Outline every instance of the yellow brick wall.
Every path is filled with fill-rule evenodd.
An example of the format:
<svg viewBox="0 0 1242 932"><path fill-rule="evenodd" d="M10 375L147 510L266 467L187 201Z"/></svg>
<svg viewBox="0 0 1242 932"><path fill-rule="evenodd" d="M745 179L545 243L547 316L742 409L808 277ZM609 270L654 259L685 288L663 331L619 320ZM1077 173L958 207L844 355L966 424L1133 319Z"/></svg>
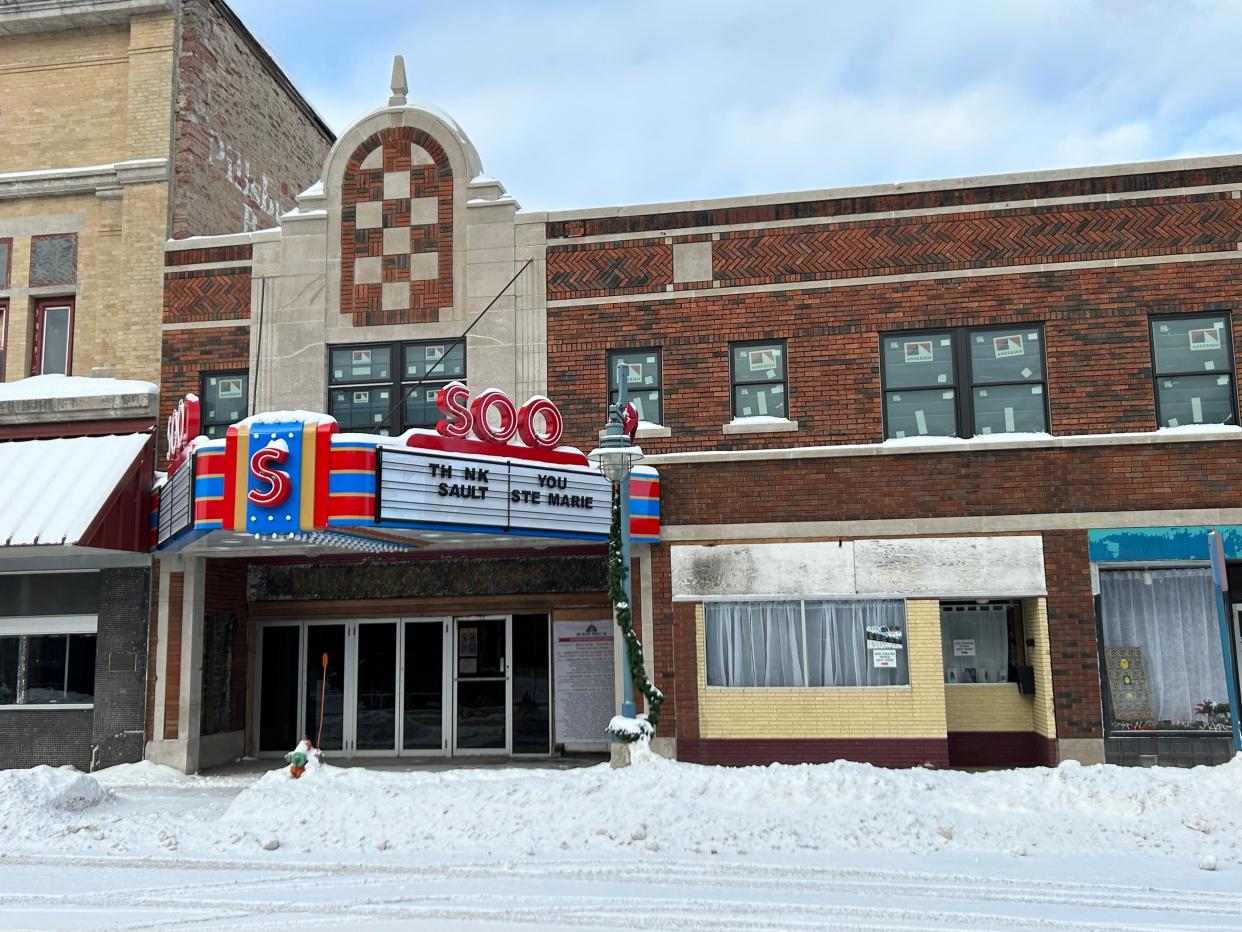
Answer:
<svg viewBox="0 0 1242 932"><path fill-rule="evenodd" d="M947 728L952 732L1007 731L1033 731L1033 697L1021 695L1016 683L983 683L979 684L946 684L945 691Z"/></svg>
<svg viewBox="0 0 1242 932"><path fill-rule="evenodd" d="M137 16L127 25L0 38L0 94L5 144L0 147L0 171L24 171L109 164L129 159L171 158L175 16L164 13ZM37 220L40 232L78 232L78 278L76 285L31 291L28 287L30 236L14 232L10 289L0 292L10 303L4 379L13 380L30 374L31 313L36 299L42 295L75 296L72 373L86 376L94 366L112 365L119 377L159 381L163 251L169 220L169 184L157 182L123 186L116 196L98 197L94 193L0 199L0 237L25 228L22 221Z"/></svg>
<svg viewBox="0 0 1242 932"><path fill-rule="evenodd" d="M938 601L934 600L907 600L906 605L910 687L856 688L727 688L706 686L704 606L696 606L696 629L698 664L699 729L701 738L943 738L946 733L945 700Z"/></svg>
<svg viewBox="0 0 1242 932"><path fill-rule="evenodd" d="M4 145L0 147L0 172L112 163L125 157L129 29L123 26L0 37L0 107L2 111Z"/></svg>
<svg viewBox="0 0 1242 932"><path fill-rule="evenodd" d="M1047 608L1046 598L1031 598L1022 601L1024 626L1027 639L1035 643L1027 648L1027 663L1034 668L1035 692L1033 699L1033 721L1035 730L1039 735L1049 738L1056 738L1056 731Z"/></svg>

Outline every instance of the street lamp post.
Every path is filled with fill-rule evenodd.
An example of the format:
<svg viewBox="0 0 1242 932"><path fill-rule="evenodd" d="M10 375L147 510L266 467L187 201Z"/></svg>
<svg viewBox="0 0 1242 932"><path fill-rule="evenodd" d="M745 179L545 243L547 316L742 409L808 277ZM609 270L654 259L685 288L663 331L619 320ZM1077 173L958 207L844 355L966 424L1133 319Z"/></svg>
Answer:
<svg viewBox="0 0 1242 932"><path fill-rule="evenodd" d="M622 363L618 368L618 400L608 406L608 420L599 447L589 454L588 458L613 484L619 499L619 533L624 595L627 605L633 611L630 575L631 559L631 545L629 493L631 465L643 457L642 450L633 444L625 429L622 414L626 407L628 374ZM633 678L630 674L627 656L625 665L626 669L624 699L621 712L623 717L634 718L636 713Z"/></svg>

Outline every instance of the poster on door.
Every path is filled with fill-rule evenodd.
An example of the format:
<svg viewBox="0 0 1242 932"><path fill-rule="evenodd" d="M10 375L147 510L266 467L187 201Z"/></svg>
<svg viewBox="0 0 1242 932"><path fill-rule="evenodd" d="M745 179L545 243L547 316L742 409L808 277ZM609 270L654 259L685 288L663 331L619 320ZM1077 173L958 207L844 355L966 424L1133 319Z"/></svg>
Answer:
<svg viewBox="0 0 1242 932"><path fill-rule="evenodd" d="M609 740L605 729L615 713L613 623L610 619L595 621L555 622L553 626L554 642L555 722L555 743L564 745L567 750L606 750Z"/></svg>

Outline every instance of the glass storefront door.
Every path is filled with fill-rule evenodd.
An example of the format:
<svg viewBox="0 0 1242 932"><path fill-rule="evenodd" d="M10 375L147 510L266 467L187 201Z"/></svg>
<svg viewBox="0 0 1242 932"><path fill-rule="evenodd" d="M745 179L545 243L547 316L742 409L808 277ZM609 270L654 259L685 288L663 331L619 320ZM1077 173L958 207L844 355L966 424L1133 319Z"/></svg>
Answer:
<svg viewBox="0 0 1242 932"><path fill-rule="evenodd" d="M264 756L285 755L305 736L315 741L322 723L321 748L341 755L549 754L551 750L550 618L543 613L514 616L270 622L259 625L255 725L257 751Z"/></svg>
<svg viewBox="0 0 1242 932"><path fill-rule="evenodd" d="M459 618L455 620L455 729L454 752L470 754L489 753L507 753L509 745L509 692L508 688L509 621L507 617L473 619Z"/></svg>

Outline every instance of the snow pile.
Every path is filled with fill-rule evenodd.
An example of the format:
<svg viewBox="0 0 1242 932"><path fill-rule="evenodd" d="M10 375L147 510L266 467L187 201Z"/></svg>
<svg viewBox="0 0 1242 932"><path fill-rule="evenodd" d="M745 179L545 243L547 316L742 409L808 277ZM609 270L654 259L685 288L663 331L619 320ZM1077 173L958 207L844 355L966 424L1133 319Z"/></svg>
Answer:
<svg viewBox="0 0 1242 932"><path fill-rule="evenodd" d="M93 777L71 768L57 768L41 765L30 769L0 771L0 822L28 819L42 811L53 810L77 812L97 805L107 797L107 792Z"/></svg>
<svg viewBox="0 0 1242 932"><path fill-rule="evenodd" d="M144 760L140 762L116 765L97 771L92 775L97 782L106 788L141 786L187 785L193 783L195 778L171 767Z"/></svg>
<svg viewBox="0 0 1242 932"><path fill-rule="evenodd" d="M599 852L630 847L686 853L883 852L922 854L943 851L997 853L1016 856L1171 854L1196 864L1207 854L1236 862L1242 857L1242 807L1220 805L1242 792L1242 763L1190 770L1076 766L983 773L882 769L855 763L737 768L702 767L646 755L642 766L612 771L606 766L564 771L513 769L397 773L326 765L293 782L284 768L266 775L232 802L220 825L260 843L279 838L285 847L311 843L316 849L499 856Z"/></svg>

